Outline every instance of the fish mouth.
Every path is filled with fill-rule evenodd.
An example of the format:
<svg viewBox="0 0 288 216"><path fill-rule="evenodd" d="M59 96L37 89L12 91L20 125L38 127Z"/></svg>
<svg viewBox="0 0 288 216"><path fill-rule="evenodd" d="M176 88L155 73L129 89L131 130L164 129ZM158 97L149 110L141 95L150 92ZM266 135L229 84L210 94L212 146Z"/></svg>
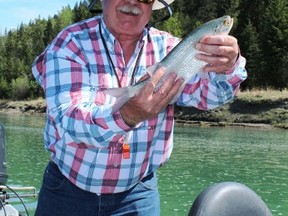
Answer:
<svg viewBox="0 0 288 216"><path fill-rule="evenodd" d="M228 18L228 21L232 27L234 21L232 17L231 16L229 20Z"/></svg>
<svg viewBox="0 0 288 216"><path fill-rule="evenodd" d="M117 10L122 13L127 14L125 15L136 16L141 15L141 11L138 7L129 5L124 5L119 7L118 6Z"/></svg>

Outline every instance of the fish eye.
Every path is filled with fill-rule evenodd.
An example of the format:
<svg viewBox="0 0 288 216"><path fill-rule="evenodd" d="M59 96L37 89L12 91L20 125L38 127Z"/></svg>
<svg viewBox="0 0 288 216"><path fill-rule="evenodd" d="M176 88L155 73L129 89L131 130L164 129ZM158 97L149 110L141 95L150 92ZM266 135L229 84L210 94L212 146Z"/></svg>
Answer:
<svg viewBox="0 0 288 216"><path fill-rule="evenodd" d="M224 26L229 26L230 25L230 21L227 19L223 21Z"/></svg>

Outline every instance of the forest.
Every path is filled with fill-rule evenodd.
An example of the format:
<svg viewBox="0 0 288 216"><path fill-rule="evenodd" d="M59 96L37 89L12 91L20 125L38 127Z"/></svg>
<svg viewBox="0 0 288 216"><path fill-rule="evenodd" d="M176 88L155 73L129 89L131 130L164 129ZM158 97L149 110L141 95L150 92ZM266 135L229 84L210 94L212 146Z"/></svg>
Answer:
<svg viewBox="0 0 288 216"><path fill-rule="evenodd" d="M167 31L178 37L183 37L196 27L209 20L225 15L229 15L233 17L235 23L230 34L237 38L240 47L241 53L247 60L248 79L242 85L242 90L259 89L267 89L284 90L288 88L288 0L220 0L216 1L208 0L176 0L171 6L173 12L173 16L164 22L155 23L154 27ZM33 61L45 48L62 29L71 24L97 15L89 12L88 7L90 1L84 0L72 6L68 5L62 8L58 13L46 19L39 17L27 23L19 23L17 29L1 32L0 37L0 99L25 100L42 97L43 93L38 85L32 76L31 67ZM153 13L152 22L157 21L167 14L167 10L160 10ZM99 3L96 8L101 9Z"/></svg>

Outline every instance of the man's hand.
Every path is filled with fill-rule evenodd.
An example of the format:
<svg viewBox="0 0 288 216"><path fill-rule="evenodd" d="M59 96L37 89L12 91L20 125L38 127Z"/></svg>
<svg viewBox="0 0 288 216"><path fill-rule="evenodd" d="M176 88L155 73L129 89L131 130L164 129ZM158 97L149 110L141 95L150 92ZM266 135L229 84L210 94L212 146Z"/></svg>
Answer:
<svg viewBox="0 0 288 216"><path fill-rule="evenodd" d="M151 78L147 83L141 90L139 94L130 99L120 110L123 119L130 127L134 126L142 121L149 119L155 116L165 108L177 93L182 84L184 80L181 78L177 78L176 74L174 73L169 74L168 77L159 89L155 92L155 88L161 79L165 72L166 69L160 68Z"/></svg>
<svg viewBox="0 0 288 216"><path fill-rule="evenodd" d="M238 45L237 40L235 37L228 35L213 35L209 36L206 36L200 40L200 41L196 46L197 50L207 53L207 54L200 53L196 55L197 59L204 61L208 63L204 68L204 71L209 72L223 72L227 71L233 67L237 60L239 53L239 49Z"/></svg>

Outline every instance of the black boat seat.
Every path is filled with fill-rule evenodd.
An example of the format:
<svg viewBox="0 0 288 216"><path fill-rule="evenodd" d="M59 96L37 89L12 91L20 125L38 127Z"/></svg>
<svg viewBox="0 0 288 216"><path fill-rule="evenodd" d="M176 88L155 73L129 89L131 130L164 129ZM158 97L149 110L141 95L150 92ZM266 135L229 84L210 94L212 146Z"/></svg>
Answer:
<svg viewBox="0 0 288 216"><path fill-rule="evenodd" d="M191 208L188 216L272 216L272 214L266 205L260 197L256 193L246 186L242 184L234 182L221 182L213 185L205 189L198 195L193 204Z"/></svg>

